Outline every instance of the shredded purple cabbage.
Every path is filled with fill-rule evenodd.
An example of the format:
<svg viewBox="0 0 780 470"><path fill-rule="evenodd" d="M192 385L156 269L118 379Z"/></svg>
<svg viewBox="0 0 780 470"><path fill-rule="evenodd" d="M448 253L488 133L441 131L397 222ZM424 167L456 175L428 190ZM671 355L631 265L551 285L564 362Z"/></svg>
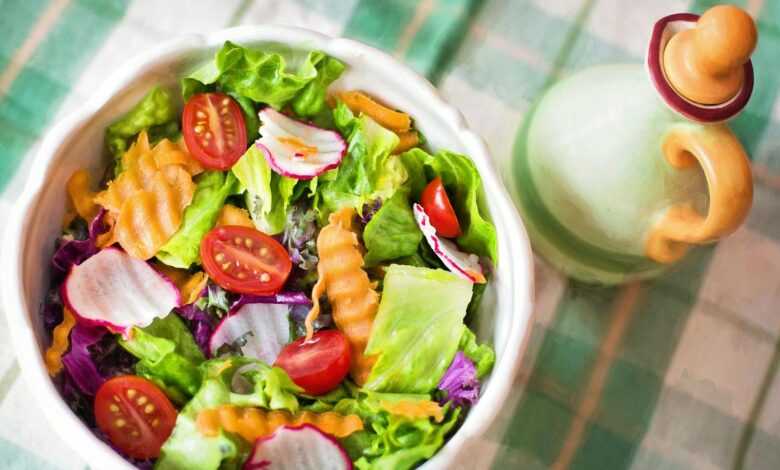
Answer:
<svg viewBox="0 0 780 470"><path fill-rule="evenodd" d="M180 307L175 310L179 315L185 319L190 329L197 344L207 358L210 357L209 341L214 329L214 324L213 317L205 311L198 307L197 302L194 302Z"/></svg>
<svg viewBox="0 0 780 470"><path fill-rule="evenodd" d="M368 202L363 205L360 217L361 221L364 225L368 224L373 217L379 210L382 206L382 198L377 198L373 200Z"/></svg>
<svg viewBox="0 0 780 470"><path fill-rule="evenodd" d="M449 367L438 384L438 388L444 392L445 396L441 404L451 401L460 406L475 404L478 400L480 389L480 383L478 379L475 365L462 351L458 351Z"/></svg>
<svg viewBox="0 0 780 470"><path fill-rule="evenodd" d="M99 250L96 244L98 236L108 231L109 227L103 222L103 218L106 213L105 209L101 209L100 211L90 223L88 238L82 240L63 237L60 240L57 249L52 257L53 277L60 278L69 272L72 266L80 264L85 260L98 252Z"/></svg>
<svg viewBox="0 0 780 470"><path fill-rule="evenodd" d="M100 386L104 383L105 379L100 373L89 351L89 347L99 342L108 331L103 327L87 326L78 322L71 332L70 339L71 346L69 352L62 356L62 363L78 389L86 395L94 396Z"/></svg>

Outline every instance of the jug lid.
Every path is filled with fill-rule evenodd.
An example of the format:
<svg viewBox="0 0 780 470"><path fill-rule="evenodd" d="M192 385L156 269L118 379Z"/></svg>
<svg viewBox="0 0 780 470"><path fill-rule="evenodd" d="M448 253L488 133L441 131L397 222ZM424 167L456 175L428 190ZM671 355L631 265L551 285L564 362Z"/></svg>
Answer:
<svg viewBox="0 0 780 470"><path fill-rule="evenodd" d="M662 98L672 109L690 119L702 122L717 122L729 119L741 111L747 103L752 92L754 81L753 70L750 55L755 47L757 37L754 23L747 13L736 7L723 5L711 8L701 16L687 13L672 14L661 19L654 26L646 61L651 80Z"/></svg>

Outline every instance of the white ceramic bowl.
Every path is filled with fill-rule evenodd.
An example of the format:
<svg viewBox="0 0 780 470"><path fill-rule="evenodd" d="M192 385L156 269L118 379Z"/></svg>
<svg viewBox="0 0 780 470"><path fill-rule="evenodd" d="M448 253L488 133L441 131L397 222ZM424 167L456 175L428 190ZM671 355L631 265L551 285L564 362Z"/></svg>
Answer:
<svg viewBox="0 0 780 470"><path fill-rule="evenodd" d="M273 44L296 50L319 49L345 62L349 68L331 89L362 89L412 116L433 149L446 148L469 155L479 169L485 186L488 205L497 229L500 262L485 298L476 329L481 340L492 344L497 354L497 361L479 402L470 412L462 427L423 468L430 470L460 467L458 456L472 439L483 434L499 412L511 388L519 365L531 319L533 271L531 250L525 230L491 163L484 142L467 128L462 115L444 101L429 82L385 53L352 40L330 37L307 30L283 27L238 27L203 36L186 36L163 45L129 62L106 82L78 111L57 123L45 137L35 160L24 192L18 199L6 233L2 268L5 311L23 375L52 426L62 438L96 468L133 468L90 432L61 399L45 369L41 354L47 346L38 309L47 290L49 264L65 207L65 181L76 169L87 168L98 176L106 163L101 159L104 128L124 112L155 84L176 84L178 79L198 63L210 59L226 40L252 46Z"/></svg>

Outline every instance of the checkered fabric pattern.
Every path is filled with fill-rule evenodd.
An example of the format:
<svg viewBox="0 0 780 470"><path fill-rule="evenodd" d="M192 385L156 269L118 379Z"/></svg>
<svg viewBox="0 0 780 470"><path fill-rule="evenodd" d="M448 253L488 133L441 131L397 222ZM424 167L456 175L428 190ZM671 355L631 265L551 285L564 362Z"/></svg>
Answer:
<svg viewBox="0 0 780 470"><path fill-rule="evenodd" d="M754 207L745 226L718 245L698 250L661 279L614 288L595 287L568 280L541 262L537 262L537 305L529 346L516 386L492 428L464 456L462 468L527 469L776 469L780 467L780 341L780 224L774 220L780 212L780 66L780 0L742 0L737 2L756 18L761 38L754 59L756 86L750 106L730 124L752 156L756 187ZM429 77L488 143L499 167L506 168L512 154L513 141L529 108L546 87L562 77L592 64L641 61L654 20L673 12L705 10L715 2L705 0L343 0L241 1L0 0L0 212L20 192L39 138L53 121L79 104L104 77L130 57L176 35L220 29L228 25L271 23L294 25L358 39L388 51ZM0 325L0 468L72 469L88 467L49 430L20 379L5 328Z"/></svg>

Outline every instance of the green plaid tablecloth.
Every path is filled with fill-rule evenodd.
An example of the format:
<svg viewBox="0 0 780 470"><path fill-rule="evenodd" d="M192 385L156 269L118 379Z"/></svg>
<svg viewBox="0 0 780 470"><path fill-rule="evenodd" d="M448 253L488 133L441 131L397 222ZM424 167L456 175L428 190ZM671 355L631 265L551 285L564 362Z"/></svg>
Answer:
<svg viewBox="0 0 780 470"><path fill-rule="evenodd" d="M538 261L536 315L528 351L514 391L491 430L464 457L462 468L527 469L780 469L780 380L778 376L780 317L780 163L780 101L776 100L780 82L780 0L743 0L738 2L757 19L761 38L754 59L757 84L751 104L731 125L752 155L756 187L754 206L746 225L720 244L694 252L674 271L655 281L605 289L572 282ZM487 141L499 166L506 168L516 133L530 105L550 83L587 65L619 61L641 61L653 21L667 14L682 11L701 12L714 3L706 0L460 0L200 1L0 0L0 214L20 191L39 138L59 115L69 112L124 60L175 35L219 29L228 25L270 23L297 25L359 39L389 51L428 76ZM50 431L20 378L5 329L0 323L0 468L71 469L87 466Z"/></svg>

